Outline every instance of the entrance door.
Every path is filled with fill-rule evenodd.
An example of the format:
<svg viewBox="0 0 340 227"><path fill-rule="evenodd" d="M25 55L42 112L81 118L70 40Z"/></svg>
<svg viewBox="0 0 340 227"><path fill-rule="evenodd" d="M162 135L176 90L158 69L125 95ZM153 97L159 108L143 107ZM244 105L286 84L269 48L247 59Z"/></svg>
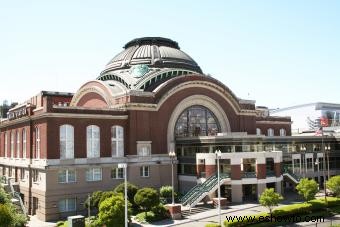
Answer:
<svg viewBox="0 0 340 227"><path fill-rule="evenodd" d="M243 201L256 201L257 199L257 185L255 184L245 184L247 185L243 185Z"/></svg>

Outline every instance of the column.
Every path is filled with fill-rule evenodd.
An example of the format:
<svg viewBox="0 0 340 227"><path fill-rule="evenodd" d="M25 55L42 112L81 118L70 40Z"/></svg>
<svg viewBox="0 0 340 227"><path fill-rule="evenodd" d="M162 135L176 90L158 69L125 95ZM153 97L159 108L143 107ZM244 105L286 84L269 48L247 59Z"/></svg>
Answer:
<svg viewBox="0 0 340 227"><path fill-rule="evenodd" d="M242 203L243 201L242 196L243 198L243 193L242 186L241 184L233 185L232 183L231 187L232 193L232 202L235 203Z"/></svg>

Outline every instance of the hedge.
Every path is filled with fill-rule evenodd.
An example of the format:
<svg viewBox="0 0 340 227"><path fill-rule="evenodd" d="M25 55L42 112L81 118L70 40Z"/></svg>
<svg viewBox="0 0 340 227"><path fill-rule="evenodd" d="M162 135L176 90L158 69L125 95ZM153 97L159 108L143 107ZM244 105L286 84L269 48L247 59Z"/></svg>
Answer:
<svg viewBox="0 0 340 227"><path fill-rule="evenodd" d="M214 223L208 223L210 224L206 224L205 227L222 227L218 224Z"/></svg>

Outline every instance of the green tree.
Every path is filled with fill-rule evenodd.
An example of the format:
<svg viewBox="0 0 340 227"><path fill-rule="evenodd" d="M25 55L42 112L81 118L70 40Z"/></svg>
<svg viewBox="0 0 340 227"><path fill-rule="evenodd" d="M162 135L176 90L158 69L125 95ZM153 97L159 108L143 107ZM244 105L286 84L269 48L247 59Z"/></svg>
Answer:
<svg viewBox="0 0 340 227"><path fill-rule="evenodd" d="M305 201L309 201L315 198L315 196L318 191L318 185L316 181L312 179L313 180L309 180L308 178L302 178L299 183L296 187L297 190L299 194L303 197Z"/></svg>
<svg viewBox="0 0 340 227"><path fill-rule="evenodd" d="M12 211L9 204L0 204L0 226L4 227L8 227L11 226L12 222L13 222L13 218Z"/></svg>
<svg viewBox="0 0 340 227"><path fill-rule="evenodd" d="M279 202L283 200L283 197L279 194L275 192L273 188L268 188L264 190L260 197L259 201L261 205L268 208L269 209L269 213L272 214L272 211L273 207L277 206Z"/></svg>
<svg viewBox="0 0 340 227"><path fill-rule="evenodd" d="M334 176L329 179L326 184L328 189L332 191L337 197L340 197L340 176L338 175L339 176Z"/></svg>
<svg viewBox="0 0 340 227"><path fill-rule="evenodd" d="M143 210L145 211L145 215L147 216L147 211L150 211L153 207L157 206L160 202L159 194L158 193L155 189L151 188L143 188L138 190L134 198L135 203Z"/></svg>
<svg viewBox="0 0 340 227"><path fill-rule="evenodd" d="M101 226L106 225L104 226L109 226L124 227L125 213L125 205L123 196L120 194L115 194L101 202L99 206L99 212L98 216L97 225Z"/></svg>

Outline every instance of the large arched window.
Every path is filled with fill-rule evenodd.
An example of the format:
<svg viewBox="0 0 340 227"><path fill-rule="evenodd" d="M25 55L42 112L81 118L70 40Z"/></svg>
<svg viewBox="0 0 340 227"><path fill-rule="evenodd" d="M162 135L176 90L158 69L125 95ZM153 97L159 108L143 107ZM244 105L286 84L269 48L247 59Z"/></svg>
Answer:
<svg viewBox="0 0 340 227"><path fill-rule="evenodd" d="M98 126L94 125L91 125L87 127L87 157L90 158L96 158L100 157L100 129Z"/></svg>
<svg viewBox="0 0 340 227"><path fill-rule="evenodd" d="M111 129L111 141L112 157L120 157L124 156L124 131L123 127L119 126L113 126Z"/></svg>
<svg viewBox="0 0 340 227"><path fill-rule="evenodd" d="M280 136L286 136L286 130L283 128L281 128L280 131Z"/></svg>
<svg viewBox="0 0 340 227"><path fill-rule="evenodd" d="M220 127L218 122L216 118L212 112L208 109L202 106L191 106L182 112L177 120L175 128L175 137L183 137L206 136L213 136L220 132Z"/></svg>
<svg viewBox="0 0 340 227"><path fill-rule="evenodd" d="M22 133L22 157L25 158L26 158L27 141L26 136L26 130L27 129L23 128Z"/></svg>
<svg viewBox="0 0 340 227"><path fill-rule="evenodd" d="M36 141L35 146L35 158L38 159L40 158L40 147L41 149L40 144L41 144L40 141L40 131L39 127L36 127L35 130L35 143Z"/></svg>
<svg viewBox="0 0 340 227"><path fill-rule="evenodd" d="M19 158L20 156L20 134L19 130L17 130L16 135L16 157Z"/></svg>
<svg viewBox="0 0 340 227"><path fill-rule="evenodd" d="M274 136L274 129L270 128L267 130L267 135L270 136Z"/></svg>
<svg viewBox="0 0 340 227"><path fill-rule="evenodd" d="M60 126L60 159L73 159L74 157L74 127L71 125L66 125L68 124Z"/></svg>

